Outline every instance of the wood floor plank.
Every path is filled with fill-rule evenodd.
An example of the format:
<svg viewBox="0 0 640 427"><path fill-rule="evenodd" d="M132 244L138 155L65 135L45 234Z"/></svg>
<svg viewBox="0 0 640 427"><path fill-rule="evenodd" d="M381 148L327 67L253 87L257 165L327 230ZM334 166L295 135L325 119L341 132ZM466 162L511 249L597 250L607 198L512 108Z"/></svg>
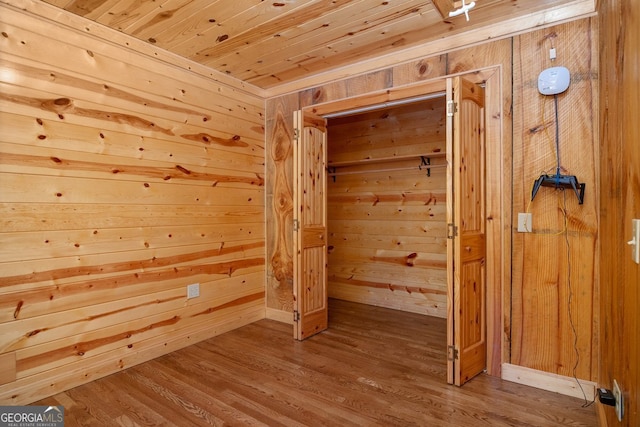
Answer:
<svg viewBox="0 0 640 427"><path fill-rule="evenodd" d="M438 318L330 299L329 330L302 342L294 341L291 325L265 319L110 376L35 403L40 405L59 404L65 405L65 426L184 426L188 425L271 426L456 426L597 426L594 406L584 408L580 400L481 375L460 388L446 385L446 320Z"/></svg>

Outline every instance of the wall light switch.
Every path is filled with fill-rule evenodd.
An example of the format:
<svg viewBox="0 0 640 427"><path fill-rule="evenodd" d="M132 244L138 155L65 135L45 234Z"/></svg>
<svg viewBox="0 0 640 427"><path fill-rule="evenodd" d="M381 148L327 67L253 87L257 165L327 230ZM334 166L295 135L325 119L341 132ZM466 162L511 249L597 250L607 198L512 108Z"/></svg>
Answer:
<svg viewBox="0 0 640 427"><path fill-rule="evenodd" d="M520 232L531 232L532 230L532 214L530 213L518 213L518 226L517 231Z"/></svg>
<svg viewBox="0 0 640 427"><path fill-rule="evenodd" d="M640 264L640 219L632 219L632 239L626 243L631 246L632 252L632 258L635 263Z"/></svg>

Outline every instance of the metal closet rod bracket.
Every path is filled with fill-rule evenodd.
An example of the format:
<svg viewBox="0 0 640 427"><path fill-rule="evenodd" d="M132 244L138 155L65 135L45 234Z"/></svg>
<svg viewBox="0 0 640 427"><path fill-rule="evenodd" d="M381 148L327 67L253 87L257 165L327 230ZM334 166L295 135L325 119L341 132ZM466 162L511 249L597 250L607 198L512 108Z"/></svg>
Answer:
<svg viewBox="0 0 640 427"><path fill-rule="evenodd" d="M431 173L431 168L429 167L431 164L430 158L425 156L420 156L421 158L421 165L420 163L419 168L421 171L423 166L427 166L426 170L427 172L427 177L430 177Z"/></svg>
<svg viewBox="0 0 640 427"><path fill-rule="evenodd" d="M330 176L332 176L333 181L335 184L336 180L336 177L335 172L336 174L337 167L333 166L329 166L328 165L327 170Z"/></svg>

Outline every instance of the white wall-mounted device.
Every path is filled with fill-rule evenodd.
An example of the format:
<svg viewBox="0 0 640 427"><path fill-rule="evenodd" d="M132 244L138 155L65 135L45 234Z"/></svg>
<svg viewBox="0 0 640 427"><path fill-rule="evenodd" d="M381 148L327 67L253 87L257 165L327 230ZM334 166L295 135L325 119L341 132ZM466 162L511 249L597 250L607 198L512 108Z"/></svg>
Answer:
<svg viewBox="0 0 640 427"><path fill-rule="evenodd" d="M546 95L556 95L562 93L569 87L570 81L570 71L565 67L559 66L545 69L540 74L538 78L538 89L541 94Z"/></svg>

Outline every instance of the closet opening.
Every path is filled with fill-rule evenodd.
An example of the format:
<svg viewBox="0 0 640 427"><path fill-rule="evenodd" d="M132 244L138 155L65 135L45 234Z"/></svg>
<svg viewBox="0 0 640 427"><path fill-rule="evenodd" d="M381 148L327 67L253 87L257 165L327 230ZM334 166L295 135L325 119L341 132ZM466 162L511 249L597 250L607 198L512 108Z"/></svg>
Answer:
<svg viewBox="0 0 640 427"><path fill-rule="evenodd" d="M443 91L427 99L409 100L390 106L380 105L367 111L358 111L327 118L327 177L328 297L438 317L446 318L447 275L446 161L446 97Z"/></svg>
<svg viewBox="0 0 640 427"><path fill-rule="evenodd" d="M493 307L496 299L496 285L486 287L485 197L485 158L484 89L477 83L458 76L428 83L427 88L410 88L411 96L399 91L328 103L297 112L295 116L296 142L294 150L294 336L304 339L327 328L328 298L365 304L447 319L448 382L460 385L487 367L487 355L500 356L487 347L487 336L495 340L495 333L487 330L486 314L487 292L491 293ZM480 247L479 255L470 255Z"/></svg>

